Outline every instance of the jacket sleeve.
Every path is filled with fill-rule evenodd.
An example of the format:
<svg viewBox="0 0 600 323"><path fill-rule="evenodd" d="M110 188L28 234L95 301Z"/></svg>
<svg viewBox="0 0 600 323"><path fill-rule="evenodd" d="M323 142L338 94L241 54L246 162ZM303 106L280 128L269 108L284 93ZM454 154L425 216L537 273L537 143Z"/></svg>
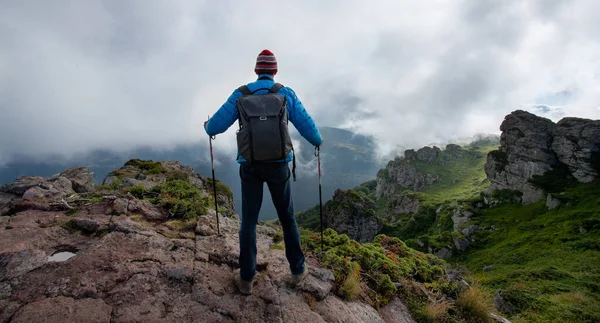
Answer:
<svg viewBox="0 0 600 323"><path fill-rule="evenodd" d="M230 96L228 99L220 108L210 119L206 126L205 132L210 136L213 136L224 132L236 121L238 117L238 113L236 105L236 101L242 94L237 88Z"/></svg>
<svg viewBox="0 0 600 323"><path fill-rule="evenodd" d="M290 88L285 88L288 92L289 104L290 106L288 110L289 112L288 117L290 122L294 125L301 135L303 137L314 146L320 146L322 143L322 138L319 130L309 113L305 109L301 101L297 97L294 91Z"/></svg>

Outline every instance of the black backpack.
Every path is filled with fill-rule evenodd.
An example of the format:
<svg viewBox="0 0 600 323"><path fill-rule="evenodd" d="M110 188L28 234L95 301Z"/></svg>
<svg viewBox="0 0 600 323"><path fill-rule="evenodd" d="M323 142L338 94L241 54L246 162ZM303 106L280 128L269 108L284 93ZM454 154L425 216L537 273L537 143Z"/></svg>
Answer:
<svg viewBox="0 0 600 323"><path fill-rule="evenodd" d="M243 95L236 102L238 113L239 128L236 134L237 138L238 154L251 163L269 163L287 158L293 147L288 127L287 100L286 96L276 93L284 86L279 83L275 83L266 94L253 94L264 88L258 89L253 92L245 85L238 88ZM295 181L295 155L294 153L293 171Z"/></svg>

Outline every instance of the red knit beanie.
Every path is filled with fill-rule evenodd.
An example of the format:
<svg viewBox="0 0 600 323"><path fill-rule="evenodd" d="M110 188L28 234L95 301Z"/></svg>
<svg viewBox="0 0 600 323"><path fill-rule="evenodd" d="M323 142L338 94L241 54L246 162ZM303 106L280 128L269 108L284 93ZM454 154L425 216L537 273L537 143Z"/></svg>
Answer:
<svg viewBox="0 0 600 323"><path fill-rule="evenodd" d="M275 75L277 72L277 62L275 57L273 53L269 50L265 49L266 50L261 51L257 58L255 69L255 74L270 74Z"/></svg>

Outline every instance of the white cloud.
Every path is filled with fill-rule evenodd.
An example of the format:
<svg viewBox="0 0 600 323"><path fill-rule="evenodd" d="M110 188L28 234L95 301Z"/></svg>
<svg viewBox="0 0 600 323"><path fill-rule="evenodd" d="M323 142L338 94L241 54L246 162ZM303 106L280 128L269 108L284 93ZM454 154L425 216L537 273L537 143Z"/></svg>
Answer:
<svg viewBox="0 0 600 323"><path fill-rule="evenodd" d="M146 144L158 147L207 140L201 126L236 87L255 78L252 71L256 55L265 47L273 50L279 61L278 81L293 88L320 125L347 126L378 138L383 152L397 146L412 147L483 132L496 134L504 115L549 94L568 90L578 94L560 106L565 115L600 119L600 57L600 3L594 0L552 1L379 1L370 3L362 1L204 1L89 1L24 1L4 2L0 11L0 119L0 164L19 154L77 153L92 148L124 149ZM215 141L217 149L235 149L234 128Z"/></svg>

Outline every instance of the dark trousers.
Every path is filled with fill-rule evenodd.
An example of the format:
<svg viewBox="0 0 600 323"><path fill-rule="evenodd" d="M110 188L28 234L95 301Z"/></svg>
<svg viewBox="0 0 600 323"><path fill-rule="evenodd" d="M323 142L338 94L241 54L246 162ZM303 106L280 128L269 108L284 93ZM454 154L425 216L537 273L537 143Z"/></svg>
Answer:
<svg viewBox="0 0 600 323"><path fill-rule="evenodd" d="M286 256L290 266L291 273L295 275L302 273L304 269L305 257L301 249L300 235L294 215L293 201L291 196L290 169L286 163L251 164L244 163L239 166L242 190L242 207L241 226L239 234L240 244L240 253L239 258L241 278L246 281L252 281L256 273L256 257L257 253L256 240L256 228L263 197L263 188L266 181L283 230Z"/></svg>

